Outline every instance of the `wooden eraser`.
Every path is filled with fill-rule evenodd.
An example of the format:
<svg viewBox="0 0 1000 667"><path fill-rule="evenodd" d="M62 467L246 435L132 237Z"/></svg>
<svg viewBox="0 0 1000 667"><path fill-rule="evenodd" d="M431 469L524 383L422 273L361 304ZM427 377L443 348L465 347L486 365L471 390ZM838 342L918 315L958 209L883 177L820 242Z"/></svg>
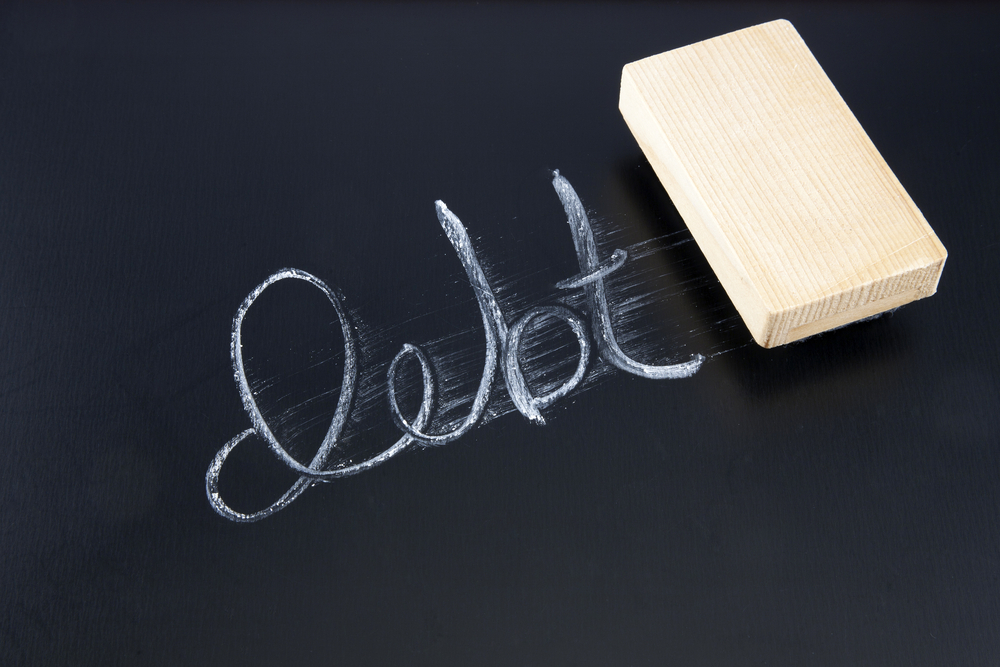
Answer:
<svg viewBox="0 0 1000 667"><path fill-rule="evenodd" d="M756 341L764 347L775 347L891 309L935 293L947 252L792 25L780 19L627 64L622 75L620 108L625 120Z"/></svg>

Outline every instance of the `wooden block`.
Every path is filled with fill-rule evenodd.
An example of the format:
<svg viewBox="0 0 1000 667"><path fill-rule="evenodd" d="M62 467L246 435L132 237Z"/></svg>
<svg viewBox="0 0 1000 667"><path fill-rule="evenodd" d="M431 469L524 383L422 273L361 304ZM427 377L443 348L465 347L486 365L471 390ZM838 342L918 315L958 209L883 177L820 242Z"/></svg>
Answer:
<svg viewBox="0 0 1000 667"><path fill-rule="evenodd" d="M628 64L623 70L619 110L758 344L774 347L862 319L934 293L948 253L872 143L791 23L779 19Z"/></svg>

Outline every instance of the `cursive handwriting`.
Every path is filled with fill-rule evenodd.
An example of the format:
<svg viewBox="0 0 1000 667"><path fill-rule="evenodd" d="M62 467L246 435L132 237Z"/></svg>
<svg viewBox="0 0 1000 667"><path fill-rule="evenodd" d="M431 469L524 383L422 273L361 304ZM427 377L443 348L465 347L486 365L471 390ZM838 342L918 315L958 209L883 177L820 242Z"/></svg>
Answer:
<svg viewBox="0 0 1000 667"><path fill-rule="evenodd" d="M271 275L245 298L235 316L230 339L234 376L252 426L231 439L217 453L206 472L206 493L214 511L235 522L256 522L286 507L314 483L349 476L377 466L416 443L422 446L449 444L479 425L489 405L498 368L514 407L534 424L546 424L542 411L577 388L585 378L592 353L592 341L601 360L625 372L653 379L685 378L697 371L704 359L700 354L685 362L666 365L648 365L632 359L620 347L613 327L604 279L624 265L628 254L616 249L606 261L601 263L591 226L580 199L568 181L555 170L552 184L565 209L581 273L555 284L562 290L583 289L590 323L568 308L560 305L534 307L509 324L488 281L463 224L442 201L435 202L438 220L462 263L478 304L487 341L481 379L467 415L449 430L435 433L428 430L435 410L436 375L426 353L417 344L404 344L389 366L385 383L391 416L403 435L383 452L353 465L330 460L347 419L356 390L358 367L357 345L339 296L319 278L298 269L284 269ZM296 460L275 437L255 401L244 367L241 336L244 318L256 299L273 283L287 279L305 281L324 293L336 312L344 342L344 367L338 403L325 437L307 466ZM234 448L251 435L259 436L277 458L300 477L274 504L248 515L230 508L221 496L218 487L219 474ZM523 335L547 318L566 325L578 343L577 364L571 376L554 389L537 396L527 384L522 368L521 345ZM405 416L397 399L397 374L401 365L415 360L420 369L422 392L416 415Z"/></svg>

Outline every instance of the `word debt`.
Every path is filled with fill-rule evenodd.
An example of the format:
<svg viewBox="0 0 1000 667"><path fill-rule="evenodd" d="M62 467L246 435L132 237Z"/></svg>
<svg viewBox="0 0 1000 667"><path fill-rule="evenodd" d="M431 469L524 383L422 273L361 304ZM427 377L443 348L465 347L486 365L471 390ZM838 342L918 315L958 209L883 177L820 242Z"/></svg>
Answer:
<svg viewBox="0 0 1000 667"><path fill-rule="evenodd" d="M632 358L619 348L604 280L626 262L627 252L617 249L602 263L591 226L579 197L568 181L556 170L552 183L566 213L581 272L555 285L562 290L584 290L587 320L561 304L533 307L509 324L479 261L463 223L441 200L436 202L437 218L464 268L480 309L486 345L482 375L467 415L446 431L434 432L430 427L435 411L436 378L433 365L419 345L405 343L390 364L386 378L386 391L391 418L402 433L397 441L377 455L357 463L345 463L332 457L350 412L359 370L357 344L339 295L316 276L296 269L283 269L269 276L244 299L236 314L231 332L231 354L235 380L251 426L228 441L216 454L206 473L206 494L213 509L222 516L238 523L259 521L288 506L313 484L353 475L375 467L412 446L444 445L462 437L480 423L487 409L498 372L516 409L534 424L545 424L544 410L573 391L586 378L593 351L605 362L625 372L652 379L674 379L690 376L698 370L704 359L700 354L685 362L667 365L647 365ZM323 441L307 465L294 458L274 435L257 404L247 378L242 351L242 325L251 306L268 287L282 280L301 280L313 286L325 295L336 313L344 341L343 375L338 403ZM233 450L253 434L262 440L279 461L300 476L276 502L254 513L245 513L232 509L219 494L219 474ZM522 371L522 337L546 318L563 323L572 333L578 345L576 369L569 378L547 393L534 394ZM422 392L417 414L404 414L397 397L400 365L409 363L420 369Z"/></svg>

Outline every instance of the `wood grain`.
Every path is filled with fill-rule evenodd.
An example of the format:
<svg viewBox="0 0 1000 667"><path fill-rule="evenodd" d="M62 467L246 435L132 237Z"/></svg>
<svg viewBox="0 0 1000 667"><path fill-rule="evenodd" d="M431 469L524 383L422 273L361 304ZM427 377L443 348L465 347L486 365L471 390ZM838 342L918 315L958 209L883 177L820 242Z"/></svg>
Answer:
<svg viewBox="0 0 1000 667"><path fill-rule="evenodd" d="M757 342L764 347L774 347L861 319L935 293L947 252L792 25L779 19L625 65L622 76L620 109L628 125Z"/></svg>

